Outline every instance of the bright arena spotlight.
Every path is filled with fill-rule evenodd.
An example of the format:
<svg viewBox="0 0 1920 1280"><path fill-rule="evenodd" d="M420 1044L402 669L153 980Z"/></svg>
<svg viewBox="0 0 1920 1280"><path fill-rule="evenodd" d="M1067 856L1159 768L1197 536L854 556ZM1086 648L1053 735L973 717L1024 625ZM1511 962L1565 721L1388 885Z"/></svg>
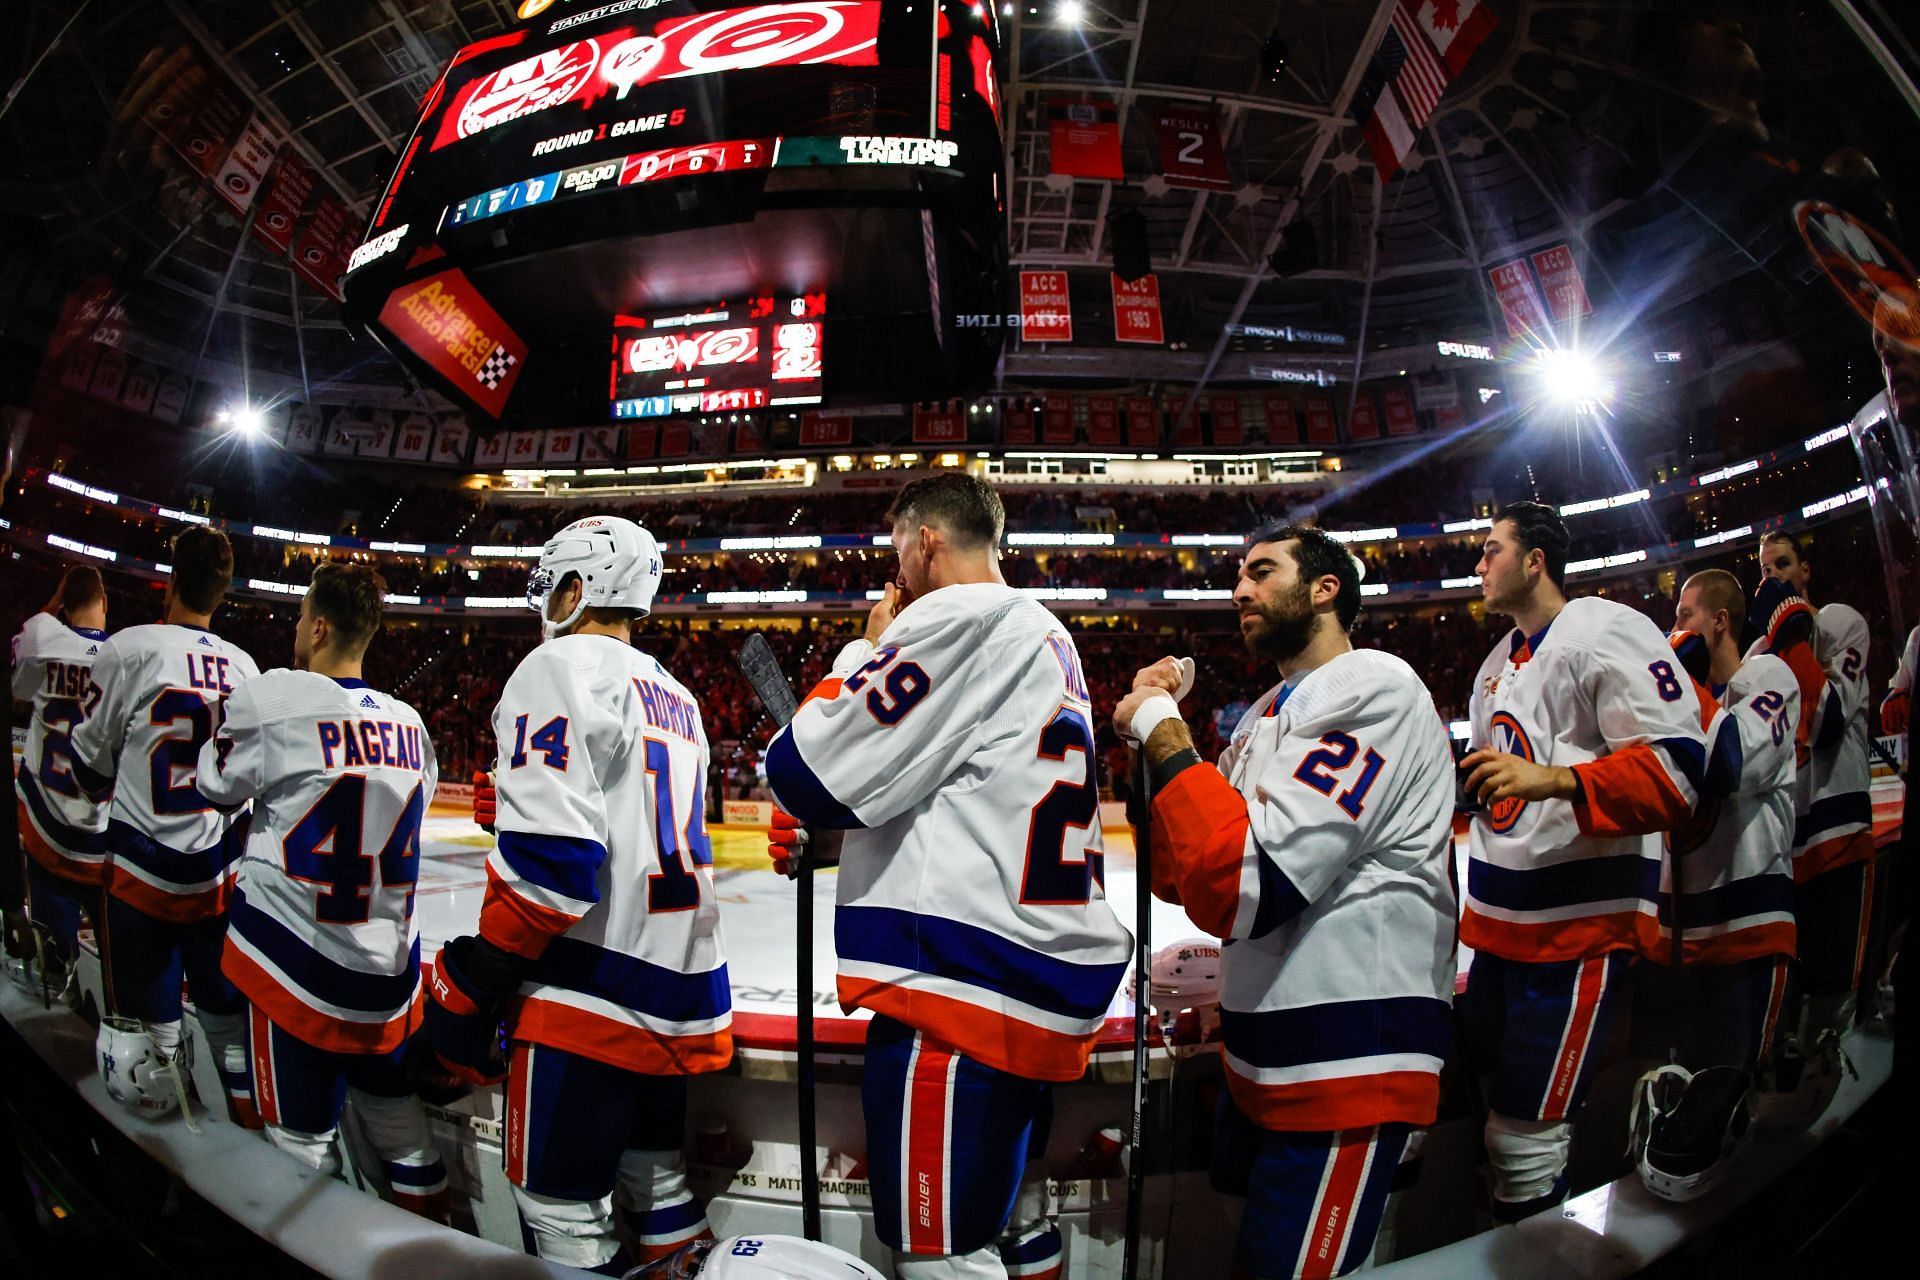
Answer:
<svg viewBox="0 0 1920 1280"><path fill-rule="evenodd" d="M1545 402L1580 413L1595 413L1604 411L1611 405L1616 387L1601 362L1585 352L1562 348L1542 348L1534 354L1527 366Z"/></svg>

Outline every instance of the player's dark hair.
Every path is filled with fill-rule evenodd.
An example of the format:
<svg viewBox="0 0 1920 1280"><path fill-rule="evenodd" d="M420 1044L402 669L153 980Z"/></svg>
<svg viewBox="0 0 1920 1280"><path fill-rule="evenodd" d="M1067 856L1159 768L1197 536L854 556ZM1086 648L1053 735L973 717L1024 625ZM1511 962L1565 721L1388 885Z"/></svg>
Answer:
<svg viewBox="0 0 1920 1280"><path fill-rule="evenodd" d="M1248 550L1259 544L1293 542L1292 553L1301 583L1311 583L1325 576L1334 576L1340 581L1334 604L1336 618L1343 631L1350 631L1361 609L1360 566L1343 544L1323 530L1310 526L1271 521L1258 527L1247 537Z"/></svg>
<svg viewBox="0 0 1920 1280"><path fill-rule="evenodd" d="M233 551L227 536L222 531L202 526L193 526L176 535L172 545L172 587L176 599L197 613L210 614L220 605L231 584L233 573Z"/></svg>
<svg viewBox="0 0 1920 1280"><path fill-rule="evenodd" d="M902 523L935 525L947 531L957 549L970 550L999 545L1005 526L1004 506L995 491L977 476L951 471L917 479L902 488L885 515L889 526Z"/></svg>
<svg viewBox="0 0 1920 1280"><path fill-rule="evenodd" d="M1702 604L1710 611L1726 611L1737 640L1745 617L1747 599L1739 581L1732 573L1724 569L1710 568L1693 574L1685 582L1682 589L1693 588L1697 590Z"/></svg>
<svg viewBox="0 0 1920 1280"><path fill-rule="evenodd" d="M1508 522L1514 526L1518 540L1525 551L1539 550L1543 553L1546 575L1556 588L1564 587L1563 576L1570 546L1570 538L1563 520L1553 507L1535 501L1523 500L1504 505L1495 516L1495 523Z"/></svg>
<svg viewBox="0 0 1920 1280"><path fill-rule="evenodd" d="M57 611L62 617L70 619L73 613L88 607L101 600L105 594L104 584L99 571L91 566L79 565L66 569L55 595Z"/></svg>
<svg viewBox="0 0 1920 1280"><path fill-rule="evenodd" d="M1785 544L1792 547L1798 561L1803 564L1810 563L1805 542L1797 535L1783 531L1778 530L1764 534L1759 544L1762 548L1771 543Z"/></svg>
<svg viewBox="0 0 1920 1280"><path fill-rule="evenodd" d="M309 610L314 615L326 619L338 636L337 646L348 652L361 652L381 628L386 584L378 571L367 565L324 560L314 569L307 596Z"/></svg>

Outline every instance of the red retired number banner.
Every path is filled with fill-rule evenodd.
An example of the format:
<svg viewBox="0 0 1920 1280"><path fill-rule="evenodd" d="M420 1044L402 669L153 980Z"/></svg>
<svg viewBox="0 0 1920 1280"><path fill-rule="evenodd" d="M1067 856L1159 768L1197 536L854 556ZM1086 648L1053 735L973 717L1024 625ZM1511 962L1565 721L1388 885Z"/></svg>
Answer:
<svg viewBox="0 0 1920 1280"><path fill-rule="evenodd" d="M498 420L527 357L527 348L458 269L450 269L394 289L381 310L379 322L450 384L459 394Z"/></svg>
<svg viewBox="0 0 1920 1280"><path fill-rule="evenodd" d="M1212 443L1217 446L1238 446L1244 442L1238 397L1230 395L1211 396L1209 402L1212 431Z"/></svg>
<svg viewBox="0 0 1920 1280"><path fill-rule="evenodd" d="M1305 402L1308 440L1314 443L1337 443L1337 428L1333 402L1327 397L1308 397Z"/></svg>
<svg viewBox="0 0 1920 1280"><path fill-rule="evenodd" d="M1374 439L1380 435L1380 427L1371 393L1365 390L1358 390L1354 398L1349 425L1349 438L1353 440Z"/></svg>
<svg viewBox="0 0 1920 1280"><path fill-rule="evenodd" d="M1231 186L1214 107L1208 104L1164 103L1153 108L1162 175L1169 185L1207 190L1228 190Z"/></svg>

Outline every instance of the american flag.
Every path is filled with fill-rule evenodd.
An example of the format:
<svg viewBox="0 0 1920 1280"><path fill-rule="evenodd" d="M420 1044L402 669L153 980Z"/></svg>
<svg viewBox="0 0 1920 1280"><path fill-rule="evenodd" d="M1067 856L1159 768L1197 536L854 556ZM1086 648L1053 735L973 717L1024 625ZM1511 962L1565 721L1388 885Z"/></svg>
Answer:
<svg viewBox="0 0 1920 1280"><path fill-rule="evenodd" d="M1363 77L1353 103L1354 119L1362 125L1383 183L1394 177L1454 76L1496 23L1491 11L1476 0L1397 0L1387 27Z"/></svg>

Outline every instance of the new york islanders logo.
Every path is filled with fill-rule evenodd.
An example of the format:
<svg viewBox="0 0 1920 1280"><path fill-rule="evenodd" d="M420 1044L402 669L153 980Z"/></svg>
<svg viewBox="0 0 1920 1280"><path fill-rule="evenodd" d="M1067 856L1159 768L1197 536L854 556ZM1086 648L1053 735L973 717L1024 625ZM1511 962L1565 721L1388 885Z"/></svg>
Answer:
<svg viewBox="0 0 1920 1280"><path fill-rule="evenodd" d="M1503 711L1494 714L1489 721L1489 745L1494 750L1511 754L1530 762L1536 761L1535 749L1525 729L1511 713ZM1487 810L1488 825L1494 833L1505 835L1513 830L1529 802L1522 798L1512 797L1495 802Z"/></svg>

